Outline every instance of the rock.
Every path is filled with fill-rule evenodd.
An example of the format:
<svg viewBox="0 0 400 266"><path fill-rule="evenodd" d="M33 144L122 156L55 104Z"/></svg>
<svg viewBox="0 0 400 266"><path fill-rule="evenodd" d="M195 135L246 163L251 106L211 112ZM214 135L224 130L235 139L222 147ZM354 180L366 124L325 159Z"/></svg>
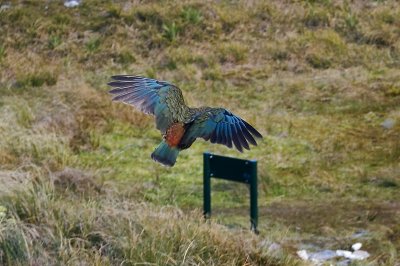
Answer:
<svg viewBox="0 0 400 266"><path fill-rule="evenodd" d="M369 257L371 255L367 252L362 250L355 249L357 248L361 248L362 244L361 243L357 243L352 246L352 248L356 250L353 252L345 250L336 250L337 257L338 256L339 256L347 258L351 260L363 260Z"/></svg>
<svg viewBox="0 0 400 266"><path fill-rule="evenodd" d="M80 0L67 0L64 2L64 6L70 8L79 6L81 2Z"/></svg>
<svg viewBox="0 0 400 266"><path fill-rule="evenodd" d="M335 251L331 250L323 250L323 251L312 253L309 256L309 258L313 261L324 261L332 259L336 257L337 255L337 253Z"/></svg>
<svg viewBox="0 0 400 266"><path fill-rule="evenodd" d="M351 256L352 252L351 251L343 250L336 250L336 252L337 256L344 257L346 257Z"/></svg>
<svg viewBox="0 0 400 266"><path fill-rule="evenodd" d="M359 243L356 243L352 245L352 249L355 251L359 250L362 246L362 244L358 242Z"/></svg>
<svg viewBox="0 0 400 266"><path fill-rule="evenodd" d="M335 251L331 250L325 250L317 252L311 253L309 253L305 250L299 250L298 252L297 250L297 255L303 260L310 260L316 262L321 262L329 260L334 258L338 256Z"/></svg>
<svg viewBox="0 0 400 266"><path fill-rule="evenodd" d="M371 255L367 252L362 250L358 250L354 251L351 255L352 256L346 257L352 260L363 260L369 257Z"/></svg>
<svg viewBox="0 0 400 266"><path fill-rule="evenodd" d="M396 123L397 122L393 119L389 118L387 119L383 122L381 124L382 127L386 129L390 129L393 128Z"/></svg>
<svg viewBox="0 0 400 266"><path fill-rule="evenodd" d="M315 252L309 252L305 249L299 250L297 251L297 255L303 260L307 261L312 261L315 265L320 265L326 262L332 262L338 257L344 257L345 259L336 264L340 266L345 266L350 265L352 260L363 260L369 257L370 255L368 252L361 250L362 244L360 243L356 243L351 246L354 252L347 250L323 250ZM329 264L332 265L334 264Z"/></svg>
<svg viewBox="0 0 400 266"><path fill-rule="evenodd" d="M309 258L309 256L306 250L299 250L298 252L297 250L297 255L303 260L308 260Z"/></svg>

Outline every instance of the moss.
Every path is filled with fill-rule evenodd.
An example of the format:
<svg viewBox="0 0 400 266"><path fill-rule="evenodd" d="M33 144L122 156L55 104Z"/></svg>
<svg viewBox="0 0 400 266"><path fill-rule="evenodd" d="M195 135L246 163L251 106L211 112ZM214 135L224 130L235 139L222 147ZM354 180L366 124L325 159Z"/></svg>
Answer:
<svg viewBox="0 0 400 266"><path fill-rule="evenodd" d="M40 87L44 85L52 86L56 84L58 78L56 74L50 72L44 71L40 72L30 73L20 77L17 81L16 83L18 87Z"/></svg>

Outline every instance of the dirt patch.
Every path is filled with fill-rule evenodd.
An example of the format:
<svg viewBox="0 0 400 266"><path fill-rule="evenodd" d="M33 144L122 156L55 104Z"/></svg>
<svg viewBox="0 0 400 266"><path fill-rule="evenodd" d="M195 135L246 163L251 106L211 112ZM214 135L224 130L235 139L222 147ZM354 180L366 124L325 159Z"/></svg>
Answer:
<svg viewBox="0 0 400 266"><path fill-rule="evenodd" d="M396 202L359 202L338 201L314 203L309 202L289 203L274 203L268 207L260 209L260 216L270 218L286 224L295 226L306 232L320 232L321 228L328 226L333 228L364 227L372 223L377 224L383 224L387 226L398 224L400 213L400 203Z"/></svg>
<svg viewBox="0 0 400 266"><path fill-rule="evenodd" d="M369 202L331 201L315 203L315 202L304 202L279 202L273 203L268 206L259 207L259 217L260 223L267 220L280 223L306 233L324 233L329 228L341 229L342 228L364 228L372 224L379 225L384 225L389 227L398 225L400 218L400 202ZM221 215L229 216L234 215L248 215L249 209L245 207L241 208L216 208L212 212Z"/></svg>

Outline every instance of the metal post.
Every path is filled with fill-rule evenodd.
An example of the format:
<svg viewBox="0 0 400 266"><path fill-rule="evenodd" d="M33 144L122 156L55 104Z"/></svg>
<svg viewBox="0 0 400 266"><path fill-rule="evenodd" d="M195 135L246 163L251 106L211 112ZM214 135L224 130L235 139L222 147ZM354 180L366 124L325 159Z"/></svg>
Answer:
<svg viewBox="0 0 400 266"><path fill-rule="evenodd" d="M254 233L258 234L257 226L258 222L257 175L257 161L252 161L215 155L208 153L203 153L203 185L204 203L203 207L204 209L204 218L207 219L211 217L211 177L223 179L243 183L249 185L250 193L250 217L251 229Z"/></svg>
<svg viewBox="0 0 400 266"><path fill-rule="evenodd" d="M257 226L258 224L258 208L257 197L258 199L257 190L257 161L250 161L251 165L250 194L250 215L251 229L254 233L258 234Z"/></svg>
<svg viewBox="0 0 400 266"><path fill-rule="evenodd" d="M211 180L210 171L210 154L208 153L204 153L203 156L203 161L204 159L203 166L204 166L203 173L203 192L204 204L203 206L204 210L203 215L204 213L204 218L208 219L211 215L211 193L210 178Z"/></svg>

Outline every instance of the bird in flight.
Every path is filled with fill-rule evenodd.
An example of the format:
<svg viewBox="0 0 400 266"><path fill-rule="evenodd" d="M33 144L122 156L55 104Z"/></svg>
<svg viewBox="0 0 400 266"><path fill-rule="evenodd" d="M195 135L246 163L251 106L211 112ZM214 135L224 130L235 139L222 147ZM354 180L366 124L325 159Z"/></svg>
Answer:
<svg viewBox="0 0 400 266"><path fill-rule="evenodd" d="M262 136L257 130L244 120L223 108L215 108L207 107L191 108L186 105L181 91L178 87L166 81L161 81L145 77L128 75L117 75L111 77L112 81L107 84L114 88L108 92L114 95L113 101L119 101L133 106L145 113L155 115L156 126L163 136L163 140L151 155L152 159L166 166L173 166L176 162L177 157L180 151L189 148L197 138L201 138L212 143L222 144L230 148L234 145L239 152L243 152L243 148L250 150L249 144L257 145L255 138L262 138Z"/></svg>

